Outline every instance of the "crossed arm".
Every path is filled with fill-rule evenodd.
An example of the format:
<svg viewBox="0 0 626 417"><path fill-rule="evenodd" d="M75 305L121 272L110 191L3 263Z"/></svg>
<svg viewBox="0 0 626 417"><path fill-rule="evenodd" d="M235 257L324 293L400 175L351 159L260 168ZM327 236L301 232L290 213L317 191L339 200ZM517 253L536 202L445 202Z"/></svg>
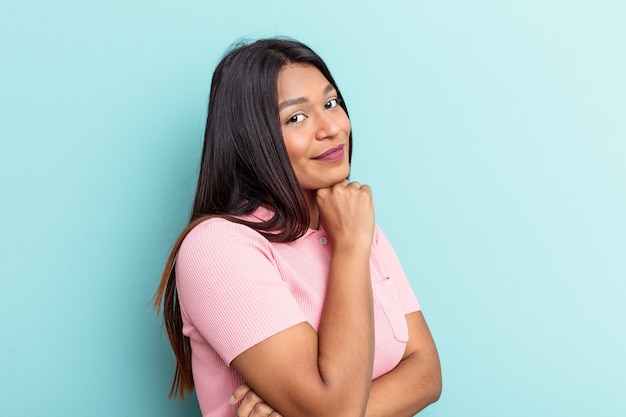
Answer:
<svg viewBox="0 0 626 417"><path fill-rule="evenodd" d="M243 391L245 396L236 415L243 417L265 417L273 414L288 417L305 416L342 417L411 416L438 398L441 388L441 378L437 351L421 312L412 313L406 316L409 338L402 360L393 370L371 382L374 354L374 326L372 289L369 266L374 227L373 201L370 187L344 181L330 188L317 190L316 201L320 220L332 243L332 249L326 295L317 332L307 323L300 323L274 335L241 353L230 363L253 390L246 390L245 386L236 390L234 402Z"/></svg>
<svg viewBox="0 0 626 417"><path fill-rule="evenodd" d="M365 413L365 417L380 417L387 416L410 417L438 399L441 392L441 373L439 359L434 342L427 325L421 312L414 312L406 316L409 332L409 339L404 356L398 365L388 373L372 381ZM235 390L232 398L233 402L241 401L237 414L240 417L280 417L279 413L270 406L254 391L247 385L242 385Z"/></svg>

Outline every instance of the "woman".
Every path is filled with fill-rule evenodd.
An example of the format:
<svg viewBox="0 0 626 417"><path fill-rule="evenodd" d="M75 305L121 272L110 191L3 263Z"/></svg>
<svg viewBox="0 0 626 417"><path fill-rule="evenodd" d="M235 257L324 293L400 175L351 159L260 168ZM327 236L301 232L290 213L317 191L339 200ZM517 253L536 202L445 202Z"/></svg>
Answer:
<svg viewBox="0 0 626 417"><path fill-rule="evenodd" d="M411 416L438 398L442 385L437 351L417 301L390 244L375 223L371 188L348 180L352 148L351 128L345 103L334 80L321 58L305 45L289 39L267 39L234 48L220 62L213 75L201 165L191 221L174 246L154 301L157 308L163 303L165 324L178 362L171 393L182 396L195 387L203 415L224 417L265 415L304 416Z"/></svg>

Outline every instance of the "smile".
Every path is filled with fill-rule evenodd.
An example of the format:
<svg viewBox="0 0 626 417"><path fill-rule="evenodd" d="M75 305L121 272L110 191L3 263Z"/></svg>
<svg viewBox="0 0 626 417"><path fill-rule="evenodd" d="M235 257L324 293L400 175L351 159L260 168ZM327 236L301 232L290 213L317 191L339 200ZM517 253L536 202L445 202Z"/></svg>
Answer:
<svg viewBox="0 0 626 417"><path fill-rule="evenodd" d="M336 161L341 160L344 156L344 144L340 144L331 148L319 155L313 158L314 160L325 161Z"/></svg>

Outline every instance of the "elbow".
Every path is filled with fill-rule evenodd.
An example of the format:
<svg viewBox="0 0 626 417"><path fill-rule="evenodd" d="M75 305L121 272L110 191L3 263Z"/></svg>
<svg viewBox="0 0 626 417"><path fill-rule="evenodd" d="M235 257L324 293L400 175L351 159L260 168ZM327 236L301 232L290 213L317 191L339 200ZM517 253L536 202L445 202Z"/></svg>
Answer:
<svg viewBox="0 0 626 417"><path fill-rule="evenodd" d="M355 404L355 407L345 407L345 405L336 406L334 407L329 404L325 404L321 409L317 408L313 409L303 409L299 415L312 416L326 417L330 416L339 417L365 417L365 405L362 406Z"/></svg>
<svg viewBox="0 0 626 417"><path fill-rule="evenodd" d="M348 392L345 392L336 399L339 401L328 401L326 405L326 410L321 415L325 417L327 416L346 417L363 417L365 416L371 383L368 379L365 390L352 389Z"/></svg>
<svg viewBox="0 0 626 417"><path fill-rule="evenodd" d="M412 416L417 414L430 405L438 401L442 392L442 377L439 365L434 366L430 366L426 369L422 369L422 372L418 373L415 382L410 389L412 393L410 404L406 411L407 411L406 416Z"/></svg>
<svg viewBox="0 0 626 417"><path fill-rule="evenodd" d="M440 376L437 382L438 383L434 383L432 389L430 401L431 404L439 400L440 397L442 392L442 381Z"/></svg>
<svg viewBox="0 0 626 417"><path fill-rule="evenodd" d="M442 392L442 376L440 366L437 366L435 370L433 370L430 380L428 395L429 405L439 400Z"/></svg>
<svg viewBox="0 0 626 417"><path fill-rule="evenodd" d="M300 398L302 400L293 412L286 411L281 415L300 415L312 417L364 417L368 399L371 382L368 378L361 387L355 380L352 384L345 387L326 387L320 391L313 389L307 393L306 399Z"/></svg>
<svg viewBox="0 0 626 417"><path fill-rule="evenodd" d="M422 373L417 384L415 386L415 390L416 394L415 399L415 405L416 409L413 411L416 413L429 405L438 401L442 392L442 375L439 363L437 362L434 366L430 366L428 370Z"/></svg>

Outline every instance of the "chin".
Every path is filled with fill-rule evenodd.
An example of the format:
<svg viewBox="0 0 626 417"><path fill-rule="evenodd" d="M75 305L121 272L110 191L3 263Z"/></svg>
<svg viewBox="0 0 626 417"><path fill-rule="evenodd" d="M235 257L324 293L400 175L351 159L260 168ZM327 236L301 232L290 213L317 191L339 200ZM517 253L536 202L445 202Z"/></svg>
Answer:
<svg viewBox="0 0 626 417"><path fill-rule="evenodd" d="M344 176L341 176L328 181L328 183L323 187L319 187L322 188L329 188L347 179L349 174L349 173Z"/></svg>
<svg viewBox="0 0 626 417"><path fill-rule="evenodd" d="M332 172L332 175L326 175L322 176L316 175L315 178L313 176L309 177L309 181L305 181L301 182L301 186L306 190L315 190L325 188L329 188L347 179L350 173L350 169L348 165L345 169L337 169Z"/></svg>

